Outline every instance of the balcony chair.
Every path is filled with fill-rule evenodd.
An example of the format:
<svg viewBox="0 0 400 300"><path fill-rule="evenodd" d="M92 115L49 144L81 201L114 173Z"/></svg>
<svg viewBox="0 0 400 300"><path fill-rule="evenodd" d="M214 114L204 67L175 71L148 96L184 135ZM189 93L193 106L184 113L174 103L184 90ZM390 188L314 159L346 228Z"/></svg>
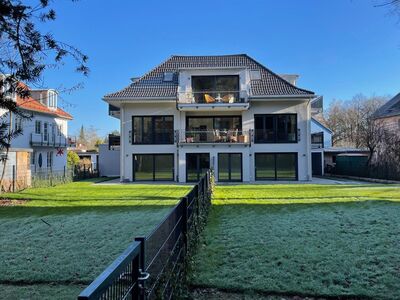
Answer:
<svg viewBox="0 0 400 300"><path fill-rule="evenodd" d="M216 99L208 94L204 94L205 102L208 103L215 103L216 101Z"/></svg>
<svg viewBox="0 0 400 300"><path fill-rule="evenodd" d="M232 94L228 94L222 97L222 102L225 103L234 103L235 99L234 95Z"/></svg>

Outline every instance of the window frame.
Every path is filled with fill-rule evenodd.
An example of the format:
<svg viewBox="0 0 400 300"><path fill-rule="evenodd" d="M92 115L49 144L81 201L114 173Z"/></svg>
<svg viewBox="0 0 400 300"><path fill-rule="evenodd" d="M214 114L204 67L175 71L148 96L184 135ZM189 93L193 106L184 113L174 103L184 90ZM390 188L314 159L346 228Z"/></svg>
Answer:
<svg viewBox="0 0 400 300"><path fill-rule="evenodd" d="M226 77L235 78L237 81L237 90L229 90L229 92L238 92L240 89L240 76L236 74L231 74L233 75L227 74L225 75L192 75L191 78L191 87L193 92L228 92L225 90L217 90L217 78L220 77ZM213 88L210 90L198 90L194 88L194 79L201 78L207 78L205 77L212 78L213 80Z"/></svg>
<svg viewBox="0 0 400 300"><path fill-rule="evenodd" d="M136 160L135 156L151 156L152 158L152 178L154 179L150 180L150 181L174 181L175 179L175 157L174 153L133 153L132 156L133 169L133 173L132 175L133 181L138 182L149 181L149 180L137 180L136 177ZM156 173L156 169L155 164L156 156L160 156L158 155L163 155L163 156L167 155L172 157L172 178L170 179L156 179L155 177Z"/></svg>
<svg viewBox="0 0 400 300"><path fill-rule="evenodd" d="M52 168L53 166L53 151L49 151L48 153L47 151L47 165L46 163L47 168Z"/></svg>
<svg viewBox="0 0 400 300"><path fill-rule="evenodd" d="M322 144L320 145L324 146L324 132L322 131L320 132L312 133L311 136L311 144ZM320 142L317 141L317 142L313 140L315 137L316 139L320 138Z"/></svg>
<svg viewBox="0 0 400 300"><path fill-rule="evenodd" d="M255 181L298 181L298 174L299 170L298 159L298 152L257 152L255 153L254 154L254 175ZM290 154L295 156L295 178L278 178L277 175L277 155L281 155L283 154ZM274 159L274 172L275 176L273 178L259 177L257 175L257 168L256 164L258 155L273 155Z"/></svg>
<svg viewBox="0 0 400 300"><path fill-rule="evenodd" d="M189 131L189 119L212 119L213 127L211 130L216 130L216 119L219 118L239 118L239 122L240 126L239 131L242 131L243 125L242 115L212 115L208 116L186 116L186 125L185 123L186 129L184 130ZM228 130L235 129L233 128L229 128Z"/></svg>
<svg viewBox="0 0 400 300"><path fill-rule="evenodd" d="M174 126L174 115L133 115L131 119L132 124L131 128L132 132L131 139L131 144L134 145L171 145L175 143ZM162 142L160 141L156 141L156 139L155 122L156 118L166 118L168 117L172 118L172 122L173 128L171 134L172 136L171 141ZM135 142L135 118L141 118L141 135L143 138L144 134L144 118L151 118L151 142ZM162 121L165 122L165 119Z"/></svg>
<svg viewBox="0 0 400 300"><path fill-rule="evenodd" d="M293 144L298 143L298 122L297 113L281 113L277 114L254 114L254 143L257 144ZM295 124L295 140L293 141L289 141L288 139L284 140L279 140L278 135L278 120L280 116L295 116L296 123ZM274 134L273 132L274 137L273 141L268 141L264 139L260 140L257 139L257 130L261 130L266 131L265 126L265 119L268 117L273 117L273 128ZM263 123L263 129L256 129L256 118L258 117L262 117ZM286 130L285 134L287 138L288 136L288 129L286 125Z"/></svg>
<svg viewBox="0 0 400 300"><path fill-rule="evenodd" d="M218 154L217 160L218 166L218 182L242 182L243 180L243 153L239 152L221 152L219 153ZM241 174L240 179L232 179L232 155L237 155L239 154L240 156L240 170ZM228 155L228 180L221 180L220 177L220 156L222 155Z"/></svg>
<svg viewBox="0 0 400 300"><path fill-rule="evenodd" d="M15 130L18 131L16 130L21 130L21 132L23 128L22 124L23 120L21 117L17 116L15 116L15 121L14 119L15 125Z"/></svg>
<svg viewBox="0 0 400 300"><path fill-rule="evenodd" d="M187 152L185 156L185 160L186 178L186 182L198 182L201 178L200 158L201 155L206 155L208 156L209 166L210 169L211 165L211 158L212 158L209 152ZM188 168L188 155L196 155L196 171L197 179L195 180L189 180L189 178L188 173L189 175Z"/></svg>
<svg viewBox="0 0 400 300"><path fill-rule="evenodd" d="M40 120L35 120L35 134L42 134L42 121ZM37 130L38 129L40 130Z"/></svg>

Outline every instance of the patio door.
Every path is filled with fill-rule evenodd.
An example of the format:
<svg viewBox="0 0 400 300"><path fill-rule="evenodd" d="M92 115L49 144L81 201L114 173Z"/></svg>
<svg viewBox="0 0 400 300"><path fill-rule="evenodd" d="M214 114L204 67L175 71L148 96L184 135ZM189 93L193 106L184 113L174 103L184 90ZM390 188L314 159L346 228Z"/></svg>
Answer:
<svg viewBox="0 0 400 300"><path fill-rule="evenodd" d="M201 177L205 174L210 167L210 157L209 153L187 153L186 156L186 181L189 182L195 182L199 181Z"/></svg>
<svg viewBox="0 0 400 300"><path fill-rule="evenodd" d="M218 153L218 181L242 181L242 153Z"/></svg>
<svg viewBox="0 0 400 300"><path fill-rule="evenodd" d="M133 177L135 181L174 181L174 154L137 154L133 156L134 168L134 172Z"/></svg>
<svg viewBox="0 0 400 300"><path fill-rule="evenodd" d="M256 180L298 180L298 168L297 153L255 153L255 176Z"/></svg>

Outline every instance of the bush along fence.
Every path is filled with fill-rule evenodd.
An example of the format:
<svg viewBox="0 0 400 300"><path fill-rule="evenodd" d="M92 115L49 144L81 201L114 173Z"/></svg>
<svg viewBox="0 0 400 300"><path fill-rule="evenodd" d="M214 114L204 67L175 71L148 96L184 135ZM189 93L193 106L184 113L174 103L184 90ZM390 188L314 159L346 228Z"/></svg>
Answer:
<svg viewBox="0 0 400 300"><path fill-rule="evenodd" d="M336 166L331 174L336 175L349 176L360 177L378 179L400 181L400 167L394 162L390 163L386 162L375 162L371 165L368 165L368 157L364 156L338 156L336 159Z"/></svg>
<svg viewBox="0 0 400 300"><path fill-rule="evenodd" d="M188 261L190 253L196 246L200 233L206 222L211 201L214 179L212 172L208 171L186 196L182 198L179 202L151 234L146 237L137 237L133 243L99 276L77 297L81 300L90 299L176 299L184 289Z"/></svg>

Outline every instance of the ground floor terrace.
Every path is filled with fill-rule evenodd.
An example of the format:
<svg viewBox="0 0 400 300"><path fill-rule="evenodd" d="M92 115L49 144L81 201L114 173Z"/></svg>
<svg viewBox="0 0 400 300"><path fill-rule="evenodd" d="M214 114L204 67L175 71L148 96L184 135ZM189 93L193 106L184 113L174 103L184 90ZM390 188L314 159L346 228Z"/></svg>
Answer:
<svg viewBox="0 0 400 300"><path fill-rule="evenodd" d="M279 151L272 151L267 147L260 148L235 145L230 147L225 145L203 146L192 146L178 147L169 152L156 152L146 149L146 151L140 151L131 154L131 166L125 167L126 173L122 176L122 180L139 182L142 181L166 181L189 182L196 182L210 168L214 170L215 174L215 178L217 182L251 182L274 181L307 181L311 180L310 168L310 158L295 151L289 148L283 148Z"/></svg>

